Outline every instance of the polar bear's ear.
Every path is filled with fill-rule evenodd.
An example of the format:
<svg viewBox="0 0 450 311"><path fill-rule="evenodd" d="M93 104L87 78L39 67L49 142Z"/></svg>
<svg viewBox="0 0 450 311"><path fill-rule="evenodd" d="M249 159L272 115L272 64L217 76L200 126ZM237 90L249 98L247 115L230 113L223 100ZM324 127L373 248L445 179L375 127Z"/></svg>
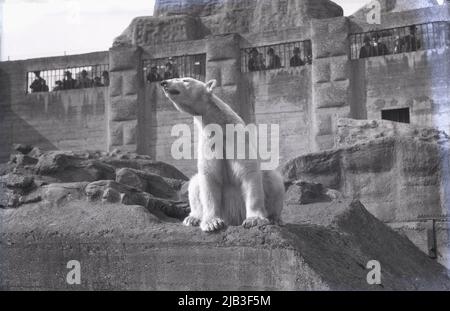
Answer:
<svg viewBox="0 0 450 311"><path fill-rule="evenodd" d="M207 91L208 93L212 93L213 90L216 86L217 82L214 78L213 80L208 81L206 84Z"/></svg>

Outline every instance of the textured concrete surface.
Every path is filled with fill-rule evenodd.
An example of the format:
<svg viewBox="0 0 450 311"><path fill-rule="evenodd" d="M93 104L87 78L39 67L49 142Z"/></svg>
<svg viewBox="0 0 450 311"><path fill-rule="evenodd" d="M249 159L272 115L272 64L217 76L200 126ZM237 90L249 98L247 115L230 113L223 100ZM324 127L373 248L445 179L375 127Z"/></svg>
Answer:
<svg viewBox="0 0 450 311"><path fill-rule="evenodd" d="M401 137L413 139L422 142L436 143L443 146L448 146L450 142L450 137L444 132L432 127L427 127L402 123L383 120L359 120L345 118L337 120L337 131L335 139L335 146L336 148L354 145L367 142L375 139L391 137Z"/></svg>
<svg viewBox="0 0 450 311"><path fill-rule="evenodd" d="M446 270L417 249L410 241L394 232L367 212L361 204L346 202L322 203L306 206L291 206L286 208L284 216L288 223L281 227L267 226L246 230L240 227L232 227L220 233L210 235L202 233L196 228L188 228L167 220L162 221L142 207L107 204L94 204L84 201L73 201L65 205L55 208L44 204L36 204L13 210L0 210L0 288L11 290L77 289L200 290L331 290L344 289L387 290L450 289L450 280L444 275ZM67 269L66 265L69 260L78 260L81 264L81 285L69 286L66 282ZM382 285L368 285L366 263L371 260L379 260L382 270Z"/></svg>
<svg viewBox="0 0 450 311"><path fill-rule="evenodd" d="M343 195L360 200L376 217L385 222L400 222L414 220L420 215L435 215L446 214L449 201L449 184L448 175L449 155L448 148L437 144L424 142L412 138L392 137L372 140L368 142L346 147L301 156L288 162L283 168L284 177L288 181L304 180L320 183L326 187L340 191Z"/></svg>

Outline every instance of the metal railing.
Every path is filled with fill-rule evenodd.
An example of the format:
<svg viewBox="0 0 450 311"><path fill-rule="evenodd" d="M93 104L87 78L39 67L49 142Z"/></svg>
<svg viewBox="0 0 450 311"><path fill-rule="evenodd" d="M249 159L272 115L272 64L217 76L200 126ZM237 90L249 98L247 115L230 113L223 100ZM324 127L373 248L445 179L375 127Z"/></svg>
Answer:
<svg viewBox="0 0 450 311"><path fill-rule="evenodd" d="M246 48L241 50L241 72L250 72L292 67L297 67L312 64L312 49L311 40L291 42L278 44Z"/></svg>
<svg viewBox="0 0 450 311"><path fill-rule="evenodd" d="M93 65L46 70L39 70L27 73L27 80L26 93L33 93L59 91L74 89L90 88L95 87L109 86L109 64L96 64L98 65Z"/></svg>
<svg viewBox="0 0 450 311"><path fill-rule="evenodd" d="M425 50L441 48L450 46L450 22L442 21L444 22L433 22L406 26L402 27L378 30L368 32L351 34L350 36L351 54L351 59L356 59L403 53L412 52L420 50Z"/></svg>
<svg viewBox="0 0 450 311"><path fill-rule="evenodd" d="M206 71L206 54L196 54L194 55L187 55L167 57L166 58L150 59L144 60L144 77L146 82L151 83L174 78L190 77L201 81L205 81Z"/></svg>

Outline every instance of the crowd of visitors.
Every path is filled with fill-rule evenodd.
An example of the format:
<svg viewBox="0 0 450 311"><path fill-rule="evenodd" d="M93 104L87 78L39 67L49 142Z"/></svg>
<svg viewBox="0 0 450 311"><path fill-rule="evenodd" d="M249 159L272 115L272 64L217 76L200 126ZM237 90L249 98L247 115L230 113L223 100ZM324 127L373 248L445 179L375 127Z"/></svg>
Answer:
<svg viewBox="0 0 450 311"><path fill-rule="evenodd" d="M421 42L417 35L417 27L413 25L409 27L409 34L402 37L398 36L398 35L394 37L393 51L391 53L385 43L380 42L380 35L375 32L371 36L365 35L363 41L363 45L360 50L359 54L359 58L365 58L377 56L381 56L391 54L395 54L407 52L413 52L419 50L421 47Z"/></svg>
<svg viewBox="0 0 450 311"><path fill-rule="evenodd" d="M79 89L96 87L109 86L109 72L105 70L102 73L101 77L97 76L91 79L87 70L82 70L79 75L78 79L74 79L71 71L68 70L64 72L63 79L55 81L55 85L51 91L57 91L75 89ZM49 90L46 80L41 77L41 71L34 71L35 78L29 87L32 93L43 92L48 92Z"/></svg>
<svg viewBox="0 0 450 311"><path fill-rule="evenodd" d="M248 71L256 71L276 69L283 67L280 56L276 54L274 49L271 46L267 51L267 59L265 59L264 54L259 52L257 48L252 48L249 53L248 66ZM307 63L310 64L312 59L311 55L306 55L302 59L300 47L294 47L293 51L293 55L290 59L289 64L290 67L297 67L306 65Z"/></svg>
<svg viewBox="0 0 450 311"><path fill-rule="evenodd" d="M169 60L165 65L164 67L164 71L161 73L159 73L158 68L159 67L155 65L151 66L146 78L148 82L156 82L164 80L172 79L180 77L175 64L174 65L173 61Z"/></svg>

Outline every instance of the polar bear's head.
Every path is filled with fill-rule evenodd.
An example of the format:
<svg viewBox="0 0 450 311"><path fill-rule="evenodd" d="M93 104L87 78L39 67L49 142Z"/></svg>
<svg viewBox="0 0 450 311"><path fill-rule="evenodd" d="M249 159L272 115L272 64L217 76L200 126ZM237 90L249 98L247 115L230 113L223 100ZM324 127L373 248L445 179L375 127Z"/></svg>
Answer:
<svg viewBox="0 0 450 311"><path fill-rule="evenodd" d="M216 80L212 80L206 83L197 80L192 78L178 78L176 79L165 80L161 82L161 85L165 95L171 100L177 109L195 116L199 115L203 115L204 111L211 99L213 90L216 85Z"/></svg>

